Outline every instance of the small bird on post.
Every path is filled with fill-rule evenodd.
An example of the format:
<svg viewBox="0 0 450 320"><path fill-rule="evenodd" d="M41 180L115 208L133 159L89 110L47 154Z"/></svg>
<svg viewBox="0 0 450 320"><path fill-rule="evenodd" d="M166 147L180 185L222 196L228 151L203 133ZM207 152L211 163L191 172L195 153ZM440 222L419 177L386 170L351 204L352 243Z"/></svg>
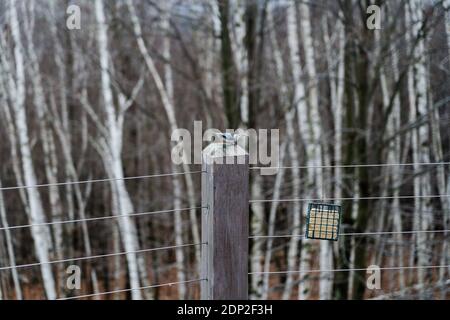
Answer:
<svg viewBox="0 0 450 320"><path fill-rule="evenodd" d="M235 144L235 140L234 136L236 136L231 134L232 133L225 132L223 133L216 133L216 137L220 138L222 142L222 143L227 144Z"/></svg>
<svg viewBox="0 0 450 320"><path fill-rule="evenodd" d="M209 155L205 161L208 161L215 158L215 161L222 161L222 159L230 159L237 156L239 160L245 159L240 155L244 156L247 155L245 139L240 138L243 136L248 136L247 132L239 132L233 134L228 132L217 132L213 134L215 140L210 144L203 150L203 154Z"/></svg>
<svg viewBox="0 0 450 320"><path fill-rule="evenodd" d="M216 135L215 136L219 138L223 144L223 148L225 149L227 145L238 145L245 149L246 149L245 142L245 140L243 144L238 143L242 141L238 140L242 137L248 137L248 133L246 132L239 132L232 134L228 132L225 132L221 133L216 133Z"/></svg>

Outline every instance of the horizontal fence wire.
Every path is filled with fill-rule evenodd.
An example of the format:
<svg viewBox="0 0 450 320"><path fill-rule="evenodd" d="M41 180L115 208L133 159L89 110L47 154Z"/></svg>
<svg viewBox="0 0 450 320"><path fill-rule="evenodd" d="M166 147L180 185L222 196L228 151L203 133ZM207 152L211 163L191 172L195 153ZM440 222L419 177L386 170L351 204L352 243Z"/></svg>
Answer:
<svg viewBox="0 0 450 320"><path fill-rule="evenodd" d="M299 169L318 168L356 168L375 167L379 167L402 166L423 166L446 165L450 165L450 162L431 162L425 163L396 163L392 164L388 163L370 164L360 164L338 165L317 165L295 166L282 166L274 167L254 166L250 167L250 170L271 169L291 169L295 168Z"/></svg>
<svg viewBox="0 0 450 320"><path fill-rule="evenodd" d="M299 201L297 202L306 201L334 201L334 200L338 201L357 200L369 200L392 199L402 199L425 198L431 198L450 197L450 195L445 194L441 195L418 195L396 196L383 196L361 197L353 197L331 198L304 198L282 199L253 199L248 202L252 203L273 202L294 202Z"/></svg>
<svg viewBox="0 0 450 320"><path fill-rule="evenodd" d="M153 211L141 212L126 214L88 218L57 221L38 223L27 224L21 225L17 225L5 227L0 227L0 231L4 230L8 230L25 228L54 225L84 222L87 222L103 220L120 218L125 217L129 217L146 216L159 214L166 213L171 213L175 212L184 211L194 210L206 208L207 207L189 207L187 208L173 209Z"/></svg>
<svg viewBox="0 0 450 320"><path fill-rule="evenodd" d="M196 246L207 244L205 241L201 243L196 243L168 246L131 251L127 251L115 253L88 256L80 257L69 258L57 260L38 262L34 263L17 265L13 266L0 267L0 271L22 268L38 266L46 264L53 264L69 262L95 259L108 257L119 256L128 254L132 253L134 254L150 252L164 250L175 249Z"/></svg>
<svg viewBox="0 0 450 320"><path fill-rule="evenodd" d="M204 281L207 281L207 279L191 279L193 280L180 281L153 285L145 286L137 288L131 288L115 290L104 292L89 294L81 295L70 297L60 298L56 300L69 300L85 298L98 296L111 294L118 293L127 292L137 290L141 290L160 287L171 286L179 284L187 284Z"/></svg>
<svg viewBox="0 0 450 320"><path fill-rule="evenodd" d="M342 233L338 235L340 236L356 236L373 235L377 235L400 234L404 234L427 233L441 233L450 232L450 229L446 229L442 230L420 230L398 231L376 231L372 232L352 233ZM258 235L250 236L249 239L258 239L263 238L261 239L270 238L290 238L294 237L302 239L304 238L304 236L300 234L294 235L296 234L291 234L289 235L275 235L271 236L267 235Z"/></svg>
<svg viewBox="0 0 450 320"><path fill-rule="evenodd" d="M119 178L108 178L87 180L73 181L62 182L41 184L20 186L2 187L1 186L0 191L16 190L21 189L37 188L55 186L62 186L82 184L96 183L103 182L122 181L132 180L153 178L160 177L165 177L181 175L203 173L202 169L197 171L192 171L173 173L165 173L146 175L135 176L131 176Z"/></svg>
<svg viewBox="0 0 450 320"><path fill-rule="evenodd" d="M369 268L348 268L346 269L323 269L301 270L297 270L275 271L263 271L249 272L248 275L261 274L281 274L304 273L311 273L334 272L338 272L361 271L365 271ZM412 269L428 269L449 268L450 265L432 265L430 266L420 266L386 267L380 267L379 270L391 270Z"/></svg>
<svg viewBox="0 0 450 320"><path fill-rule="evenodd" d="M446 288L446 293L448 290L446 287L450 285L450 280L445 281L439 281L434 284L427 286L416 284L397 291L392 291L383 293L368 299L369 300L385 300L389 299L391 300L397 298L401 298L407 295L410 300L421 295L422 293L431 292L437 289ZM421 290L418 292L414 293L411 291L417 291L415 290Z"/></svg>
<svg viewBox="0 0 450 320"><path fill-rule="evenodd" d="M180 175L203 173L205 171L199 170L194 171L162 173L145 175L123 177L121 178L108 178L61 182L19 186L1 187L0 191L16 190L20 189L35 188L55 186L61 186L93 183L117 181L124 180L131 180L173 176ZM387 163L379 164L361 164L339 165L318 165L273 167L255 166L249 168L250 170L265 169L289 169L296 168L300 169L317 168L344 168L355 167L353 168L362 167L377 167L400 166L415 166L450 165L450 162L431 162L427 163L399 163L391 164Z"/></svg>

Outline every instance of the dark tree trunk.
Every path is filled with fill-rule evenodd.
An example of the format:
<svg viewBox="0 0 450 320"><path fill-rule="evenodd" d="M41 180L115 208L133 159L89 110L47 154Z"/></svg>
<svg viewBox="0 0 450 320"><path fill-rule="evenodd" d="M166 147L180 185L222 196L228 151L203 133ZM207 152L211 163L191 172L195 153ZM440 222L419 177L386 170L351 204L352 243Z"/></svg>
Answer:
<svg viewBox="0 0 450 320"><path fill-rule="evenodd" d="M218 0L221 25L221 55L222 77L222 84L224 104L225 113L227 121L227 126L230 128L235 128L239 125L240 119L239 103L237 98L236 89L235 67L234 66L229 27L229 0Z"/></svg>

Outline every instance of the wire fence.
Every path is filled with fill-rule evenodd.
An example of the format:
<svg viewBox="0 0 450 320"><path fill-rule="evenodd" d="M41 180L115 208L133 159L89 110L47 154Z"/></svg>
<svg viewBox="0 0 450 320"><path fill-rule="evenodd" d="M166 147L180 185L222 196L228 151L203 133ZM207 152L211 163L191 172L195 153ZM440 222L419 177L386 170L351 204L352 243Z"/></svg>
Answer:
<svg viewBox="0 0 450 320"><path fill-rule="evenodd" d="M274 271L265 271L249 272L248 275L261 274L278 274L301 273L322 273L341 272L360 271L364 271L368 270L367 266L366 268L354 268L332 269L323 269L301 270L296 270ZM379 270L391 270L412 269L429 269L446 268L450 268L450 265L431 265L429 266L413 266L383 267L379 267Z"/></svg>
<svg viewBox="0 0 450 320"><path fill-rule="evenodd" d="M136 254L156 251L174 249L189 247L202 245L208 243L192 243L190 244L186 244L170 246L167 246L155 248L144 249L132 251L126 251L114 253L87 256L70 258L57 260L39 262L35 263L16 265L14 266L0 267L0 271L21 268L31 267L38 266L46 264L53 264L71 262L78 261L89 260L108 257L120 256L128 254Z"/></svg>
<svg viewBox="0 0 450 320"><path fill-rule="evenodd" d="M35 185L11 186L1 187L0 191L14 190L32 188L38 188L54 186L62 186L106 182L110 182L124 180L124 181L131 180L146 179L160 177L169 177L179 175L195 174L204 173L202 170L197 170L193 171L177 172L160 173L144 175L120 177L118 178L104 178L84 180L37 184ZM371 164L360 164L338 165L318 165L296 166L281 166L275 167L253 166L249 168L250 170L271 169L291 169L296 168L300 169L323 168L355 168L378 167L405 166L427 166L446 165L450 165L450 162L429 162L427 163L421 162L415 163L399 163L391 164L387 163Z"/></svg>
<svg viewBox="0 0 450 320"><path fill-rule="evenodd" d="M360 236L375 235L398 234L405 234L428 233L443 233L450 232L450 229L447 229L443 230L419 230L397 231L376 231L372 232L350 233L340 233L339 236ZM304 237L303 235L295 234L291 234L289 235L257 235L251 236L248 238L253 239L279 238L293 238L291 237L303 239Z"/></svg>
<svg viewBox="0 0 450 320"><path fill-rule="evenodd" d="M28 268L48 264L54 264L121 256L129 254L136 254L167 250L176 250L204 245L208 245L207 241L198 243L190 243L137 250L117 252L102 254L77 257L23 264L12 265L0 267L0 271ZM35 223L0 227L0 231L5 231L46 226L98 221L130 217L148 216L194 210L204 209L204 206L191 207L110 215L105 216ZM205 171L198 170L175 173L163 173L115 178L109 178L51 183L22 186L1 187L0 192L4 191L57 186L66 186L70 185L133 180L161 177L169 177L178 175L195 174L203 173ZM448 194L437 194L433 195L415 195L387 196L349 197L272 199L251 199L248 203L294 202L311 201L349 201L395 199L434 198L450 197ZM250 167L250 170L263 169L289 169L296 168L300 169L319 168L358 168L404 166L425 166L450 165L450 162L430 162L428 163L364 164L336 165L290 166L270 167ZM200 278L189 280L164 283L134 288L129 288L62 298L57 300L79 299L112 294L169 286L196 283L209 280L205 278ZM251 275L266 274L273 275L278 274L321 273L363 271L368 268L346 268L344 269L321 269L299 270L269 271L257 271L247 273ZM378 231L366 232L341 233L340 236L374 236L404 234L437 233L449 233L450 229L433 230ZM449 268L450 265L440 264L441 265L380 267L379 270L424 269L432 269ZM282 235L251 235L249 239L262 239L293 238L304 239L303 234L284 234Z"/></svg>
<svg viewBox="0 0 450 320"><path fill-rule="evenodd" d="M104 292L89 294L73 296L74 297L70 297L60 298L56 300L69 300L86 298L99 296L112 294L119 293L128 292L137 290L141 290L161 287L170 286L181 284L190 284L203 281L207 281L207 279L193 279L191 280L172 282L162 284L158 284L146 286L135 288L131 288L115 290Z"/></svg>
<svg viewBox="0 0 450 320"><path fill-rule="evenodd" d="M427 198L433 198L450 197L450 195L446 194L440 195L417 195L395 196L379 196L357 197L342 197L334 198L336 197L326 198L304 198L282 199L255 199L248 201L251 203L255 203L278 202L295 202L318 201L336 201L371 200L394 199L404 199Z"/></svg>
<svg viewBox="0 0 450 320"><path fill-rule="evenodd" d="M0 227L0 231L5 230L9 230L27 228L42 226L65 224L97 221L104 220L121 218L126 217L131 217L146 216L167 213L171 213L183 211L195 210L205 208L203 207L189 207L185 208L162 210L152 211L132 213L128 214L124 214L105 216L88 218L78 219L65 220L61 221L54 221L48 222L19 225L4 227Z"/></svg>
<svg viewBox="0 0 450 320"><path fill-rule="evenodd" d="M371 164L359 164L337 165L317 165L295 166L280 166L274 167L254 166L250 167L250 170L271 169L304 169L319 168L323 169L342 168L361 168L376 167L411 166L427 166L446 165L450 165L450 162L430 162L426 163L422 162L418 162L414 163L412 162L410 163L397 163L391 164L387 163Z"/></svg>
<svg viewBox="0 0 450 320"><path fill-rule="evenodd" d="M163 173L146 175L132 176L116 178L107 178L86 180L76 181L72 181L52 183L41 184L20 186L0 187L0 191L5 191L22 189L37 188L56 186L63 186L83 184L98 183L103 182L126 181L131 180L146 179L160 177L168 177L180 175L195 174L201 173L204 171L199 170L197 171L190 171L173 173Z"/></svg>

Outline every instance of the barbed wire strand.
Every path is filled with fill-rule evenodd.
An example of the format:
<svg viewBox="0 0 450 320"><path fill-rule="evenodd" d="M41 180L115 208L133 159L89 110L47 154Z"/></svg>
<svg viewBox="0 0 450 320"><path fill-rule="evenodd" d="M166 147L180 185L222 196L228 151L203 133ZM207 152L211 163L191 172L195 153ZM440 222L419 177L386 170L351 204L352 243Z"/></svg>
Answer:
<svg viewBox="0 0 450 320"><path fill-rule="evenodd" d="M164 210L152 211L124 214L107 216L78 219L67 220L47 222L30 224L19 225L4 227L0 227L0 231L4 230L8 230L24 228L31 227L40 226L44 226L62 224L74 223L96 221L110 219L120 218L125 217L131 217L151 215L159 214L164 213L171 213L181 211L187 211L195 209L202 209L207 207L191 207L187 208L173 209Z"/></svg>
<svg viewBox="0 0 450 320"><path fill-rule="evenodd" d="M424 198L433 198L446 197L450 197L450 195L445 194L443 195L419 195L413 196L415 195L401 196L384 196L362 197L357 197L335 198L305 198L283 199L254 199L249 201L249 203L273 202L285 202L306 201L330 201L335 200L339 201L354 200L366 200L389 199L394 199L396 198L401 199Z"/></svg>
<svg viewBox="0 0 450 320"><path fill-rule="evenodd" d="M401 166L413 166L418 165L416 166L441 165L450 165L450 162L430 162L428 163L399 163L391 164L387 163L377 164L362 164L340 165L319 165L297 166L268 167L260 166L256 166L250 167L250 170L271 169L291 169L295 168L299 169L318 168L348 168L371 167L378 167Z"/></svg>
<svg viewBox="0 0 450 320"><path fill-rule="evenodd" d="M137 288L132 288L122 289L110 291L91 294L81 295L70 297L60 298L56 300L68 300L84 298L102 295L114 294L115 293L127 292L137 290L141 290L160 287L177 285L178 284L187 284L197 282L205 281L208 279L193 279L191 280L181 281L166 283L153 285L145 286Z"/></svg>
<svg viewBox="0 0 450 320"><path fill-rule="evenodd" d="M297 270L275 271L261 271L247 273L250 275L257 274L278 274L301 273L312 273L333 272L337 272L360 271L364 271L368 268L349 268L347 269L327 269L329 270L323 269L301 270ZM434 265L430 266L414 266L392 267L380 267L379 270L391 270L412 269L426 269L441 268L445 268L450 267L450 265Z"/></svg>
<svg viewBox="0 0 450 320"><path fill-rule="evenodd" d="M103 182L107 182L125 180L123 181L131 180L152 178L161 177L166 177L180 175L192 174L203 173L202 169L197 171L192 171L172 173L164 173L147 175L133 176L118 178L108 178L87 180L73 181L62 182L41 184L21 186L3 187L0 188L0 191L16 190L20 189L37 188L55 186L63 186L70 185L83 184Z"/></svg>
<svg viewBox="0 0 450 320"><path fill-rule="evenodd" d="M15 269L20 268L24 268L38 266L46 264L53 264L69 262L78 261L89 260L93 259L109 257L125 255L131 253L140 253L156 251L174 249L187 247L196 246L207 244L205 241L201 243L196 243L186 244L171 246L167 246L155 248L144 249L132 251L127 251L115 253L96 255L80 257L62 259L58 260L47 261L32 263L13 266L0 267L0 271Z"/></svg>
<svg viewBox="0 0 450 320"><path fill-rule="evenodd" d="M377 231L373 232L351 233L344 233L338 235L340 236L355 236L372 235L395 234L404 234L427 233L439 233L450 232L450 229L446 229L444 230L420 230L398 231ZM259 236L259 235L250 236L249 238L251 239L268 238L289 238L294 237L303 239L305 235L298 235L292 234L290 235L272 235L274 236L263 235Z"/></svg>

